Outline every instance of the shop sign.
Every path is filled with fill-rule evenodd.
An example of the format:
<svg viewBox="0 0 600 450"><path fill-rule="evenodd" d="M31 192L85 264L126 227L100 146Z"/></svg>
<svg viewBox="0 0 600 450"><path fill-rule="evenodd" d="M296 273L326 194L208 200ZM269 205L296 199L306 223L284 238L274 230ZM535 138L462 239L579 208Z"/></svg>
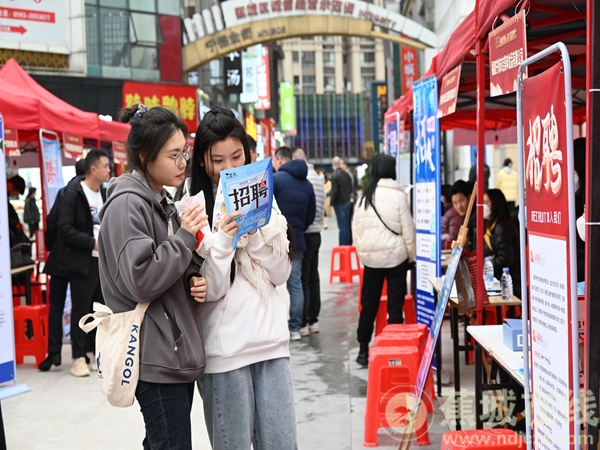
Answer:
<svg viewBox="0 0 600 450"><path fill-rule="evenodd" d="M198 124L197 113L196 88L192 86L145 83L141 83L125 81L123 87L122 101L124 107L129 107L141 103L150 108L157 106L161 106L173 109L176 113L180 115L188 127L189 132L195 132Z"/></svg>

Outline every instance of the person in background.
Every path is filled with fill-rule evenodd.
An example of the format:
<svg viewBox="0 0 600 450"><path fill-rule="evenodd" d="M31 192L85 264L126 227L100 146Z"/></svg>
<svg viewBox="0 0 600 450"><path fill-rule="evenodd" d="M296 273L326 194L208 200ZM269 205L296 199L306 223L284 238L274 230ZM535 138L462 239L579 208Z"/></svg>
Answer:
<svg viewBox="0 0 600 450"><path fill-rule="evenodd" d="M247 138L249 147L250 153L251 162L253 163L257 161L257 143L255 139L251 136L247 134Z"/></svg>
<svg viewBox="0 0 600 450"><path fill-rule="evenodd" d="M76 377L84 377L90 374L86 359L86 352L95 353L95 332L86 334L78 325L80 319L85 315L92 312L93 302L104 303L100 283L98 264L98 237L100 230L99 212L103 205L106 197L106 191L102 186L110 177L110 167L108 158L104 150L92 149L86 157L86 175L83 181L71 185L66 188L61 202L58 223L58 267L61 272L68 274L71 288L72 309L71 318L72 363L71 374ZM92 370L97 370L94 359L92 359Z"/></svg>
<svg viewBox="0 0 600 450"><path fill-rule="evenodd" d="M61 354L63 338L63 316L68 285L69 281L68 274L59 270L58 263L57 241L59 210L66 186L58 191L53 205L46 219L46 227L44 231L45 246L48 253L44 268L44 273L50 276L49 286L50 288L48 330L48 353L46 358L38 365L38 369L43 372L50 370L53 365L59 367L62 361ZM85 159L80 159L75 163L76 176L67 183L67 188L76 183L81 183L85 177L86 171Z"/></svg>
<svg viewBox="0 0 600 450"><path fill-rule="evenodd" d="M491 257L492 264L494 268L494 278L501 280L503 268L508 268L513 282L513 292L516 297L520 298L521 290L519 231L517 226L511 218L506 199L503 193L498 189L490 189L484 195L484 218L485 222L484 239L484 257Z"/></svg>
<svg viewBox="0 0 600 450"><path fill-rule="evenodd" d="M388 282L388 324L403 323L403 309L404 299L407 292L407 273L410 264L416 260L415 239L415 227L407 194L396 181L395 159L391 155L379 154L373 159L371 174L368 185L356 204L353 226L354 239L359 257L364 266L364 274L361 298L362 308L359 319L357 338L360 345L359 353L356 362L363 366L368 364L369 344L373 333L374 321L378 311L384 280Z"/></svg>
<svg viewBox="0 0 600 450"><path fill-rule="evenodd" d="M319 170L318 172L322 181L324 189L325 195L325 200L323 226L324 229L328 229L327 218L333 216L333 211L331 203L331 191L332 185L330 180L328 176L324 170Z"/></svg>
<svg viewBox="0 0 600 450"><path fill-rule="evenodd" d="M203 401L205 422L211 445L214 450L249 449L252 443L255 449L293 450L297 448L293 392L289 359L289 333L287 321L289 309L274 287L285 283L291 272L293 246L289 238L287 221L274 202L269 223L261 228L241 237L234 250L232 239L239 227L235 220L242 213L234 212L225 215L218 225L214 242L201 268L209 287L205 303L200 306L206 349L206 363L205 374L197 383ZM207 211L213 210L220 171L250 164L250 155L244 130L231 111L217 106L204 115L196 134L191 165L190 196L203 191L206 198ZM210 226L216 225L209 216Z"/></svg>
<svg viewBox="0 0 600 450"><path fill-rule="evenodd" d="M475 164L470 168L468 181L472 186L477 180L477 165ZM486 192L489 188L489 185L490 169L488 165L484 164L484 189Z"/></svg>
<svg viewBox="0 0 600 450"><path fill-rule="evenodd" d="M132 125L127 138L128 163L133 171L112 180L108 188L108 198L101 212L102 225L99 238L100 258L100 277L108 306L116 313L131 311L141 302L149 302L140 330L139 378L135 393L145 424L144 449L192 449L191 412L195 381L202 376L206 364L199 306L206 296L206 281L199 275L200 263L194 252L203 239L197 233L208 221L200 202L190 206L180 218L172 199L163 186L178 186L183 182L185 166L192 148L186 144L187 125L169 109L158 106L148 110L143 104L120 110L119 120Z"/></svg>
<svg viewBox="0 0 600 450"><path fill-rule="evenodd" d="M508 206L511 216L515 210L517 199L518 201L519 190L519 181L517 172L512 168L513 164L511 158L506 158L502 168L498 173L496 179L496 188L502 191L506 199Z"/></svg>
<svg viewBox="0 0 600 450"><path fill-rule="evenodd" d="M352 225L354 210L359 189L359 184L358 179L354 172L349 169L345 160L340 158L340 164L342 169L350 176L352 180L352 184L353 188L351 198L351 204L349 217L350 229L349 235L350 239L350 244L348 245L353 245Z"/></svg>
<svg viewBox="0 0 600 450"><path fill-rule="evenodd" d="M292 270L286 285L290 296L290 317L289 321L290 341L300 340L304 309L305 297L302 278L303 274L303 258L307 248L305 233L314 221L316 212L315 194L311 182L307 179L308 173L308 165L302 160L292 160L292 151L287 147L280 147L275 153L273 161L273 168L278 172L273 175L274 196L289 225L293 228L295 236L296 250L292 263Z"/></svg>
<svg viewBox="0 0 600 450"><path fill-rule="evenodd" d="M574 153L574 178L575 200L575 217L578 218L585 214L585 201L586 179L586 138L576 138L573 143ZM585 243L576 232L577 262L577 282L585 281Z"/></svg>
<svg viewBox="0 0 600 450"><path fill-rule="evenodd" d="M13 198L17 198L25 193L25 180L18 175L16 175L7 180L7 195L8 213L10 246L12 247L21 242L29 242L23 231L23 226L14 208L8 199Z"/></svg>
<svg viewBox="0 0 600 450"><path fill-rule="evenodd" d="M441 194L442 216L448 212L452 207L451 192L451 188L452 186L448 184L443 184L441 187Z"/></svg>
<svg viewBox="0 0 600 450"><path fill-rule="evenodd" d="M37 207L35 195L36 195L37 189L31 186L25 201L24 211L24 215L23 219L28 226L29 230L29 237L34 238L36 232L39 228L39 224L41 217L38 207Z"/></svg>
<svg viewBox="0 0 600 450"><path fill-rule="evenodd" d="M453 206L446 212L442 218L442 236L443 248L450 248L453 241L457 239L459 232L464 220L464 217L468 209L468 206L472 189L468 183L463 180L459 180L453 184L450 190L450 198Z"/></svg>
<svg viewBox="0 0 600 450"><path fill-rule="evenodd" d="M319 249L321 245L321 235L322 225L324 218L324 211L325 195L323 183L321 179L315 170L313 164L309 164L305 153L301 148L295 148L292 154L293 160L301 160L305 162L308 167L308 173L307 178L313 187L316 205L316 211L314 221L306 230L304 234L306 248L302 262L302 280L304 299L304 308L302 324L300 331L300 336L306 336L310 334L319 332L318 318L321 306L320 285L320 281L318 269L319 255Z"/></svg>
<svg viewBox="0 0 600 450"><path fill-rule="evenodd" d="M351 245L352 239L350 235L351 231L350 216L350 212L352 205L352 197L354 194L354 185L353 178L347 172L342 169L342 159L336 156L332 160L332 167L334 171L331 180L331 203L335 211L339 232L339 245Z"/></svg>

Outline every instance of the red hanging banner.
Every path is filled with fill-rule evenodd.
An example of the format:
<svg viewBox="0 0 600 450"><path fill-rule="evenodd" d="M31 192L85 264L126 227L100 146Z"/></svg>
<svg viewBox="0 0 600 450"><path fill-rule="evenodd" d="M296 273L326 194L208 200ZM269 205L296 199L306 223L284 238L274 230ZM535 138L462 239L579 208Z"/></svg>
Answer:
<svg viewBox="0 0 600 450"><path fill-rule="evenodd" d="M527 52L525 24L525 11L522 11L489 33L490 86L491 97L506 94L517 91L517 77L519 65L527 58ZM527 69L525 69L524 77L527 78Z"/></svg>
<svg viewBox="0 0 600 450"><path fill-rule="evenodd" d="M258 102L255 103L255 109L260 110L269 110L271 107L270 84L270 70L269 49L267 46L263 46L262 51L261 65L258 69L257 77L258 79Z"/></svg>
<svg viewBox="0 0 600 450"><path fill-rule="evenodd" d="M406 93L418 77L418 54L415 48L405 46L401 46L401 60L402 94Z"/></svg>
<svg viewBox="0 0 600 450"><path fill-rule="evenodd" d="M18 130L5 128L4 131L4 144L6 155L14 157L22 155L19 146Z"/></svg>
<svg viewBox="0 0 600 450"><path fill-rule="evenodd" d="M124 164L127 160L127 148L125 143L118 141L112 141L112 147L113 157L115 164Z"/></svg>
<svg viewBox="0 0 600 450"><path fill-rule="evenodd" d="M440 89L440 93L437 117L442 118L455 112L459 88L462 64L461 64L449 72L443 77Z"/></svg>
<svg viewBox="0 0 600 450"><path fill-rule="evenodd" d="M83 137L79 136L72 135L65 132L63 135L63 153L66 158L74 159L78 159L83 158Z"/></svg>
<svg viewBox="0 0 600 450"><path fill-rule="evenodd" d="M532 399L534 420L533 425L536 448L571 449L569 437L579 434L579 426L573 417L573 389L579 389L579 380L573 380L572 326L570 305L572 294L570 272L576 269L575 262L570 260L570 247L569 238L570 226L576 226L569 223L569 202L574 193L569 190L568 176L575 168L568 167L567 150L567 118L565 106L565 90L563 65L561 61L543 73L523 82L524 174L526 189L526 215L528 254L527 259L530 302Z"/></svg>

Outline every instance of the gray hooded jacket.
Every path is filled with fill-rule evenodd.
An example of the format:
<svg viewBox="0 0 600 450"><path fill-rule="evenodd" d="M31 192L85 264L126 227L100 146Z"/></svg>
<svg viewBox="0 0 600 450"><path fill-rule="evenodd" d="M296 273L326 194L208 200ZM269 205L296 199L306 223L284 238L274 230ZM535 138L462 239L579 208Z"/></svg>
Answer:
<svg viewBox="0 0 600 450"><path fill-rule="evenodd" d="M107 190L107 200L100 213L102 224L99 237L99 262L101 286L106 304L116 313L133 310L138 302L152 302L147 310L141 329L140 380L157 383L183 383L195 381L203 375L205 363L204 344L198 305L191 296L186 282L190 276L198 273L199 265L193 254L197 243L195 236L181 228L177 213L172 214L173 234L168 236L168 216L160 202L169 194L160 195L139 173L134 172L112 180Z"/></svg>

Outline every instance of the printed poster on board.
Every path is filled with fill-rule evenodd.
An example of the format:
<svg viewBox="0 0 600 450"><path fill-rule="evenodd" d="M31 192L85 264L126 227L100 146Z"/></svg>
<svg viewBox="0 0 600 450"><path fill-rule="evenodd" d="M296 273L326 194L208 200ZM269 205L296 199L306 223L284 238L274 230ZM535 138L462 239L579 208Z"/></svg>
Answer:
<svg viewBox="0 0 600 450"><path fill-rule="evenodd" d="M570 261L569 197L575 195L568 184L568 174L574 170L568 167L564 77L562 61L543 73L523 82L524 173L526 186L528 251L527 260L530 294L531 357L533 426L535 449L540 450L573 449L569 437L573 435L573 390L574 382L571 369L575 361L571 350L572 336L572 319L570 309L572 295L576 295L575 286L571 286L569 274L576 269L575 261Z"/></svg>
<svg viewBox="0 0 600 450"><path fill-rule="evenodd" d="M434 296L433 289L428 279L442 276L441 257L441 212L440 191L441 187L439 138L438 99L437 80L436 76L432 76L413 84L414 119L414 178L415 182L414 193L414 204L416 232L416 243L417 271L416 280L417 296L416 301L417 321L430 327L434 318Z"/></svg>

